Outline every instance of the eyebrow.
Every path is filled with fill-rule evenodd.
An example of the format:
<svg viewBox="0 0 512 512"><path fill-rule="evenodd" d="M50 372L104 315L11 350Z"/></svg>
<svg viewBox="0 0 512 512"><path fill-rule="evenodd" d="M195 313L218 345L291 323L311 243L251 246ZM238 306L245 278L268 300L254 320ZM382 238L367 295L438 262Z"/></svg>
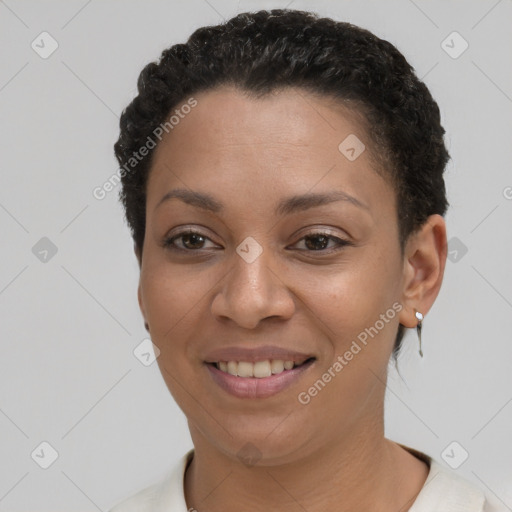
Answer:
<svg viewBox="0 0 512 512"><path fill-rule="evenodd" d="M334 191L327 193L308 193L289 197L280 201L275 210L276 216L282 216L339 201L346 201L358 207L369 210L369 207L354 197L342 191ZM221 213L224 209L224 205L208 194L184 189L173 189L164 195L155 207L155 210L164 203L174 198L179 199L185 203L204 210L215 213Z"/></svg>

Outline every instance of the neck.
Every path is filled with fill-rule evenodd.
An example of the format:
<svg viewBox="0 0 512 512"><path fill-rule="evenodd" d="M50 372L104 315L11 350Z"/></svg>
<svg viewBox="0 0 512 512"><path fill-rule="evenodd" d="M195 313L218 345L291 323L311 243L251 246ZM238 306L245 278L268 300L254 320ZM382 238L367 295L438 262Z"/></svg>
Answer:
<svg viewBox="0 0 512 512"><path fill-rule="evenodd" d="M362 426L360 422L349 435L344 435L334 443L325 443L323 447L303 456L296 455L293 462L277 465L265 464L263 460L253 467L247 467L235 457L229 457L213 447L195 430L191 429L195 451L185 478L185 493L187 505L201 512L232 512L246 509L256 512L277 509L283 512L295 512L301 508L310 512L325 510L335 510L342 512L368 509L376 512L401 511L408 510L421 488L428 473L426 466L418 460L394 443L384 438L383 421L376 424L370 422ZM415 477L410 476L411 470Z"/></svg>

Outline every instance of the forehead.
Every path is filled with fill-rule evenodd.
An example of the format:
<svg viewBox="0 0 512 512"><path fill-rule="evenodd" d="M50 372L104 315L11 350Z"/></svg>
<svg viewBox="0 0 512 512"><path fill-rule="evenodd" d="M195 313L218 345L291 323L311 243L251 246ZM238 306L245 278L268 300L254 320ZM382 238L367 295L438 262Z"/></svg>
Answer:
<svg viewBox="0 0 512 512"><path fill-rule="evenodd" d="M179 120L158 145L155 151L147 192L148 207L156 204L165 190L176 186L207 191L238 188L247 197L256 197L258 191L267 190L266 197L270 198L275 192L302 193L313 188L329 189L340 188L352 195L359 195L363 202L374 202L377 196L388 195L392 190L375 171L366 147L369 143L359 115L332 100L322 98L299 89L286 89L258 99L230 86L193 95L198 104Z"/></svg>
<svg viewBox="0 0 512 512"><path fill-rule="evenodd" d="M338 137L356 132L364 139L363 129L359 121L363 119L358 113L327 97L323 98L298 88L283 89L259 98L251 96L237 88L226 86L214 90L202 92L194 96L198 104L188 114L181 116L180 120L164 138L172 147L193 141L194 147L207 151L217 144L221 147L228 145L244 144L253 146L260 144L286 144L295 145L298 150L312 146L337 149Z"/></svg>

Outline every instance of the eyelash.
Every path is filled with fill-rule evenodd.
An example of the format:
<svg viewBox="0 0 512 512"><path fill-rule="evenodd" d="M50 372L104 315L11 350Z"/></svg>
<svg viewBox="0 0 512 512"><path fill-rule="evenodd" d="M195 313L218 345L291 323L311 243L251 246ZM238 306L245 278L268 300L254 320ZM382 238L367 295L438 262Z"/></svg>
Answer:
<svg viewBox="0 0 512 512"><path fill-rule="evenodd" d="M353 246L354 244L347 240L332 236L328 231L314 231L303 236L299 241L301 241L307 238L312 238L324 236L330 240L337 242L338 246L334 248L314 250L300 249L301 252L318 253L329 254L340 250L347 246ZM184 253L185 252L191 253L203 251L208 249L185 249L174 245L174 241L187 235L197 235L207 240L211 240L201 233L192 229L188 229L165 239L162 244L164 248Z"/></svg>

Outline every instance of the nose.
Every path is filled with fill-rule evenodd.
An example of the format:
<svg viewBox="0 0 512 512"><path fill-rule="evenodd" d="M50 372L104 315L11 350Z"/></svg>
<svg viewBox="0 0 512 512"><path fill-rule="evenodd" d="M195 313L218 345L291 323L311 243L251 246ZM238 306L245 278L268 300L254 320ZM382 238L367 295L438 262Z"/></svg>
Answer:
<svg viewBox="0 0 512 512"><path fill-rule="evenodd" d="M291 318L295 310L295 303L291 292L276 271L271 268L271 258L267 249L251 263L246 261L236 253L233 256L232 268L225 277L222 287L213 299L211 307L212 314L218 318L228 318L242 327L248 329L255 329L263 319L278 318L282 320Z"/></svg>

